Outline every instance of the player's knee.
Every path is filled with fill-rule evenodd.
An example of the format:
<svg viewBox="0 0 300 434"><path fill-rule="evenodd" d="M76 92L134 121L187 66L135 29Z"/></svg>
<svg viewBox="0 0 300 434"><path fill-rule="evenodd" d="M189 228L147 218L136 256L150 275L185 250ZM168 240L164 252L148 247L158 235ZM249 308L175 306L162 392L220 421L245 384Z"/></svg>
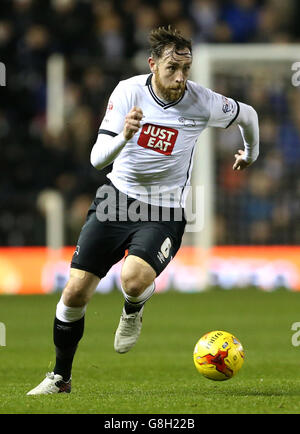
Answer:
<svg viewBox="0 0 300 434"><path fill-rule="evenodd" d="M65 305L71 307L80 307L84 306L88 303L94 292L100 280L99 278L91 273L71 268L70 278L63 292L63 300Z"/></svg>
<svg viewBox="0 0 300 434"><path fill-rule="evenodd" d="M65 305L71 307L79 307L84 306L88 303L89 299L89 295L84 287L72 284L68 284L64 290L63 293L63 300Z"/></svg>
<svg viewBox="0 0 300 434"><path fill-rule="evenodd" d="M127 272L123 272L121 278L122 287L126 294L133 297L137 297L142 294L145 290L152 282L145 274L141 273Z"/></svg>
<svg viewBox="0 0 300 434"><path fill-rule="evenodd" d="M127 295L134 297L138 297L143 291L143 287L141 287L141 285L138 279L126 277L123 277L121 280L123 290L125 291Z"/></svg>
<svg viewBox="0 0 300 434"><path fill-rule="evenodd" d="M142 259L129 255L126 259L122 269L121 275L121 279L122 287L126 294L133 297L137 297L141 295L153 282L156 276L154 269Z"/></svg>

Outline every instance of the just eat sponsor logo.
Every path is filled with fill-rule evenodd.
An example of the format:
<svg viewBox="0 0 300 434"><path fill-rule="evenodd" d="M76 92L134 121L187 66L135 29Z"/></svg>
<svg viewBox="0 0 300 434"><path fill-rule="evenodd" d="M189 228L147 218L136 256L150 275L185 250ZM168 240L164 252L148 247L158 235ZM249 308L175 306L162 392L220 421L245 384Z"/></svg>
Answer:
<svg viewBox="0 0 300 434"><path fill-rule="evenodd" d="M160 153L166 155L171 155L179 132L175 129L151 124L145 124L143 127L137 142L140 146Z"/></svg>

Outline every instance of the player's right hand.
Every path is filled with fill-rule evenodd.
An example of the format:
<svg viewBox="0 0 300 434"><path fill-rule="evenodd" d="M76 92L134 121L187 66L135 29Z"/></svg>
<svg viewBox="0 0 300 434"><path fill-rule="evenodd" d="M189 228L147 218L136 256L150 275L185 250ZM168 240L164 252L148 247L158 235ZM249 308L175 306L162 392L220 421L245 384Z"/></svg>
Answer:
<svg viewBox="0 0 300 434"><path fill-rule="evenodd" d="M130 140L134 135L140 129L141 125L141 121L143 117L143 113L141 109L138 107L134 106L126 116L125 118L125 122L123 132L124 137L126 141Z"/></svg>

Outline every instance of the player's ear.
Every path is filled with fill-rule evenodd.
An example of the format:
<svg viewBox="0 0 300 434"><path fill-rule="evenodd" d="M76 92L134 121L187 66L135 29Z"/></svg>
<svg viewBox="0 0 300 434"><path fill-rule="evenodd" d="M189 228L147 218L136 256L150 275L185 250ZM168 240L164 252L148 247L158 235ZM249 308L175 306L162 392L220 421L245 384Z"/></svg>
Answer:
<svg viewBox="0 0 300 434"><path fill-rule="evenodd" d="M155 73L156 68L156 64L155 60L151 57L148 58L148 62L151 72L154 73Z"/></svg>

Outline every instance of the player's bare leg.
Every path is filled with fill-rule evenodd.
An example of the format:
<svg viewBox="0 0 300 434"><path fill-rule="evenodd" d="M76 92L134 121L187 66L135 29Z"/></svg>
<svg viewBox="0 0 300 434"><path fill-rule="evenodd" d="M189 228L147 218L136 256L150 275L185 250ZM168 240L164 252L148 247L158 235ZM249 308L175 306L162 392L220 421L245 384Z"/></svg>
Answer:
<svg viewBox="0 0 300 434"><path fill-rule="evenodd" d="M84 327L84 317L87 305L95 290L100 280L98 277L91 273L71 267L70 278L57 305L53 333L54 341L56 352L56 364L52 373L47 373L45 379L35 388L26 394L29 395L35 395L61 393L70 393L71 389L71 372L73 360L78 344L83 335Z"/></svg>
<svg viewBox="0 0 300 434"><path fill-rule="evenodd" d="M114 347L118 353L127 353L135 344L140 334L142 325L142 316L145 302L153 295L155 288L154 280L156 276L155 270L144 260L134 255L129 255L126 259L122 268L121 277L122 289L125 299L124 307L115 336Z"/></svg>

